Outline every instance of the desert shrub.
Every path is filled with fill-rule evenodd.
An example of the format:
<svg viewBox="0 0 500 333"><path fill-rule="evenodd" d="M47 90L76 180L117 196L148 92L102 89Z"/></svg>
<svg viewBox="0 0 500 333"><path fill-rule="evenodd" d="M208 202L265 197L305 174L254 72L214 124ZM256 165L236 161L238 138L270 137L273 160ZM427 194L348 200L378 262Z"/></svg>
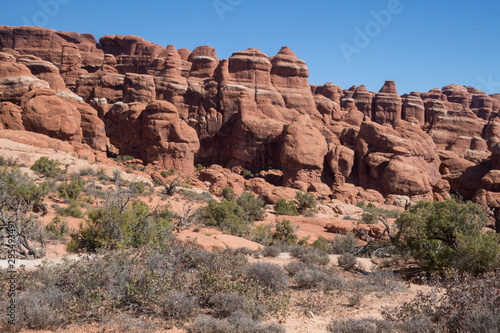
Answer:
<svg viewBox="0 0 500 333"><path fill-rule="evenodd" d="M256 198L252 193L246 192L239 197L236 201L239 206L243 208L243 210L247 217L251 221L259 221L263 219L265 215L264 209L265 203L261 198Z"/></svg>
<svg viewBox="0 0 500 333"><path fill-rule="evenodd" d="M402 280L396 276L392 270L387 270L377 269L367 275L368 285L376 291L380 291L386 294L390 292L395 291L400 292L405 290Z"/></svg>
<svg viewBox="0 0 500 333"><path fill-rule="evenodd" d="M80 176L94 176L95 174L95 172L93 168L92 167L88 167L86 168L81 168L79 172Z"/></svg>
<svg viewBox="0 0 500 333"><path fill-rule="evenodd" d="M60 164L58 161L50 159L46 156L42 156L32 165L31 169L38 174L42 175L47 178L54 178L58 176L62 173L62 170L58 167Z"/></svg>
<svg viewBox="0 0 500 333"><path fill-rule="evenodd" d="M170 291L163 295L161 300L159 304L165 317L169 322L171 327L175 325L181 324L191 317L193 317L198 307L195 298L190 296L186 292L176 291Z"/></svg>
<svg viewBox="0 0 500 333"><path fill-rule="evenodd" d="M348 282L344 277L337 275L333 275L335 276L329 276L331 277L327 280L323 282L323 287L325 291L336 290L342 291L346 289Z"/></svg>
<svg viewBox="0 0 500 333"><path fill-rule="evenodd" d="M356 268L357 264L357 257L349 253L347 253L340 255L338 258L338 265L343 268L347 270L352 270Z"/></svg>
<svg viewBox="0 0 500 333"><path fill-rule="evenodd" d="M332 241L330 241L330 246L332 250L332 253L337 254L342 254L349 253L353 254L357 252L359 244L359 241L353 233L347 233L346 235L338 236Z"/></svg>
<svg viewBox="0 0 500 333"><path fill-rule="evenodd" d="M297 283L298 287L303 288L311 288L318 287L329 280L330 276L326 273L315 269L309 269L300 271L295 274L295 280Z"/></svg>
<svg viewBox="0 0 500 333"><path fill-rule="evenodd" d="M130 246L134 247L145 246L161 247L168 243L172 240L172 233L173 227L171 223L172 215L167 206L151 211L147 204L143 202L134 201L125 205L111 198L107 198L103 206L89 211L86 223L78 232L72 235L72 238L80 244L78 247L91 251L101 248L113 249Z"/></svg>
<svg viewBox="0 0 500 333"><path fill-rule="evenodd" d="M211 299L213 306L214 315L218 318L226 318L236 313L243 313L251 317L252 319L257 320L261 318L264 315L265 309L253 300L246 297L235 292L228 293L214 295Z"/></svg>
<svg viewBox="0 0 500 333"><path fill-rule="evenodd" d="M332 250L328 240L322 236L320 236L312 243L312 247L318 250L323 252L328 253L332 252Z"/></svg>
<svg viewBox="0 0 500 333"><path fill-rule="evenodd" d="M273 232L270 231L271 226L262 224L256 226L252 229L250 234L251 238L252 241L256 242L265 246L269 246L272 243L273 239Z"/></svg>
<svg viewBox="0 0 500 333"><path fill-rule="evenodd" d="M239 236L249 233L251 220L250 222L247 217L243 208L235 201L227 201L225 200L219 203L213 200L210 200L207 206L200 208L199 215L202 221L209 226L215 226L219 228L224 232L228 232L232 235Z"/></svg>
<svg viewBox="0 0 500 333"><path fill-rule="evenodd" d="M496 271L474 277L468 274L456 274L444 283L445 293L439 295L435 291L428 293L420 293L412 300L392 310L387 310L383 313L385 318L402 326L416 327L416 323L424 321L428 328L432 322L432 331L437 331L441 328L446 328L446 332L497 332L500 327L499 313L500 305L500 272Z"/></svg>
<svg viewBox="0 0 500 333"><path fill-rule="evenodd" d="M64 221L59 215L55 217L54 217L50 223L45 226L45 230L49 233L55 237L55 239L60 239L69 234L69 228L66 221Z"/></svg>
<svg viewBox="0 0 500 333"><path fill-rule="evenodd" d="M359 319L349 318L347 319L335 320L330 323L327 328L329 332L334 333L383 333L394 332L392 325L383 320L372 318L365 318Z"/></svg>
<svg viewBox="0 0 500 333"><path fill-rule="evenodd" d="M145 184L142 182L132 182L129 187L130 191L135 194L143 194L145 191Z"/></svg>
<svg viewBox="0 0 500 333"><path fill-rule="evenodd" d="M300 215L294 202L292 201L288 201L284 199L279 199L277 203L275 204L274 209L276 214L279 215L296 216Z"/></svg>
<svg viewBox="0 0 500 333"><path fill-rule="evenodd" d="M66 181L58 186L58 192L60 197L66 199L77 200L83 189L83 181L81 177L74 177L69 183Z"/></svg>
<svg viewBox="0 0 500 333"><path fill-rule="evenodd" d="M10 327L16 331L28 328L38 330L52 330L62 325L65 321L64 314L64 308L68 303L70 299L68 294L63 292L56 288L46 288L42 290L32 291L30 290L19 293L16 297L16 315L14 327L7 322L9 317L6 314L2 315L2 326L5 328ZM5 302L0 302L2 306L2 310L7 308L8 304L6 300Z"/></svg>
<svg viewBox="0 0 500 333"><path fill-rule="evenodd" d="M278 220L275 221L275 230L273 236L273 242L282 242L288 244L297 244L297 236L295 232L297 227L292 225L289 220L284 219L280 221Z"/></svg>
<svg viewBox="0 0 500 333"><path fill-rule="evenodd" d="M58 213L59 214L63 216L70 216L76 218L84 218L84 214L76 202L72 202L70 205L57 211Z"/></svg>
<svg viewBox="0 0 500 333"><path fill-rule="evenodd" d="M220 194L225 200L230 201L234 199L234 191L232 187L225 187L220 190Z"/></svg>
<svg viewBox="0 0 500 333"><path fill-rule="evenodd" d="M294 276L295 275L301 271L303 271L309 268L309 265L306 264L300 261L292 261L283 266L286 271L287 271L290 276Z"/></svg>
<svg viewBox="0 0 500 333"><path fill-rule="evenodd" d="M311 210L315 210L316 206L316 201L314 196L310 193L301 192L297 192L296 195L296 199L298 203L297 206L298 211L303 214L307 211Z"/></svg>
<svg viewBox="0 0 500 333"><path fill-rule="evenodd" d="M192 333L231 333L235 332L244 333L284 333L285 329L280 325L272 323L268 325L259 323L243 313L238 312L226 319L217 319L207 315L201 315L196 318L189 331Z"/></svg>
<svg viewBox="0 0 500 333"><path fill-rule="evenodd" d="M396 222L400 232L399 236L402 246L410 249L412 255L423 269L429 272L438 271L445 271L453 268L476 275L483 272L494 270L500 266L500 236L492 232L483 232L482 229L488 221L488 214L480 205L469 202L464 204L451 200L441 202L420 202L402 214Z"/></svg>
<svg viewBox="0 0 500 333"><path fill-rule="evenodd" d="M304 263L309 264L313 264L322 266L326 266L330 261L330 260L328 256L325 252L320 251L313 248L305 248L308 249L304 252L300 258Z"/></svg>
<svg viewBox="0 0 500 333"><path fill-rule="evenodd" d="M244 267L243 273L247 280L251 280L257 283L261 286L273 292L280 291L288 287L289 281L286 273L282 267L276 264L270 263L251 263Z"/></svg>
<svg viewBox="0 0 500 333"><path fill-rule="evenodd" d="M41 202L42 197L46 195L48 191L47 183L43 183L39 185L35 184L32 179L25 175L17 168L8 168L0 167L0 204L2 208L10 209L16 206L22 206L24 211L25 210Z"/></svg>
<svg viewBox="0 0 500 333"><path fill-rule="evenodd" d="M168 170L162 170L160 173L162 177L167 178L170 176L174 175L175 173L175 169L172 168Z"/></svg>
<svg viewBox="0 0 500 333"><path fill-rule="evenodd" d="M204 168L204 166L202 164L198 163L195 168L196 168L197 173L198 172L201 172Z"/></svg>
<svg viewBox="0 0 500 333"><path fill-rule="evenodd" d="M280 253L279 249L275 246L271 245L272 246L265 246L263 250L262 251L262 255L265 257L277 257Z"/></svg>

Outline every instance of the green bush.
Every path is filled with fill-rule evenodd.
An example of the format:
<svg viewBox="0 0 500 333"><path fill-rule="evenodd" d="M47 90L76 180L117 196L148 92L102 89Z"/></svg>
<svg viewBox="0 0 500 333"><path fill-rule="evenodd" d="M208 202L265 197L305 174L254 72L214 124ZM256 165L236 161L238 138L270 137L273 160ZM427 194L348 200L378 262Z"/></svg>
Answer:
<svg viewBox="0 0 500 333"><path fill-rule="evenodd" d="M279 215L296 216L300 215L294 202L292 201L288 201L284 199L279 199L275 206L274 207L275 213Z"/></svg>
<svg viewBox="0 0 500 333"><path fill-rule="evenodd" d="M211 199L206 207L202 207L199 212L201 218L207 226L214 226L219 228L224 232L230 233L231 235L240 236L247 234L250 228L250 221L245 213L244 209L235 201L223 201L219 203Z"/></svg>
<svg viewBox="0 0 500 333"><path fill-rule="evenodd" d="M35 184L32 179L22 173L17 167L11 168L0 167L0 193L4 194L0 198L0 207L3 207L7 209L12 209L14 204L18 207L22 207L22 210L26 210L34 205L39 204L48 191L48 184L45 182L39 185Z"/></svg>
<svg viewBox="0 0 500 333"><path fill-rule="evenodd" d="M333 254L342 254L349 253L353 254L356 253L359 246L359 241L353 233L347 233L346 235L341 235L337 236L334 240L329 242Z"/></svg>
<svg viewBox="0 0 500 333"><path fill-rule="evenodd" d="M271 245L273 241L273 232L269 229L271 229L271 226L263 224L254 227L251 231L251 240L265 246Z"/></svg>
<svg viewBox="0 0 500 333"><path fill-rule="evenodd" d="M315 197L311 193L297 192L296 195L296 199L298 203L297 208L300 213L304 213L307 211L311 210L315 210L316 206L316 202Z"/></svg>
<svg viewBox="0 0 500 333"><path fill-rule="evenodd" d="M45 230L49 233L53 235L56 239L60 239L69 234L69 229L66 221L62 220L60 216L55 216L49 224L45 226Z"/></svg>
<svg viewBox="0 0 500 333"><path fill-rule="evenodd" d="M49 159L49 158L45 156L41 156L32 166L31 169L38 174L40 174L47 178L54 178L58 176L62 173L62 170L58 167L60 164L58 161Z"/></svg>
<svg viewBox="0 0 500 333"><path fill-rule="evenodd" d="M145 184L142 182L132 182L129 187L129 189L133 192L131 193L138 194L143 194L145 191Z"/></svg>
<svg viewBox="0 0 500 333"><path fill-rule="evenodd" d="M295 233L297 227L292 225L289 220L284 219L280 221L276 220L275 226L275 230L273 236L273 240L281 243L292 244L297 244L297 236Z"/></svg>
<svg viewBox="0 0 500 333"><path fill-rule="evenodd" d="M429 272L437 271L442 272L454 269L476 275L480 273L490 271L500 267L500 252L499 235L492 232L483 232L482 229L488 221L488 214L482 207L471 202L461 203L451 200L441 202L420 202L402 215L396 222L399 232L398 236L401 246L409 248L412 255L423 269Z"/></svg>
<svg viewBox="0 0 500 333"><path fill-rule="evenodd" d="M233 235L240 236L246 235L249 233L252 222L256 220L262 220L264 217L264 204L263 200L259 198L257 199L253 194L245 192L237 200L229 199L229 198L219 203L213 200L210 200L207 206L200 208L199 215L206 225L211 226L215 226L219 228L224 232L228 232ZM223 193L232 196L232 188L227 187L223 189ZM224 192L227 188L228 191Z"/></svg>
<svg viewBox="0 0 500 333"><path fill-rule="evenodd" d="M261 221L265 217L265 213L264 209L265 203L261 198L256 198L254 194L248 192L244 192L236 201L239 206L242 207L249 220L254 221Z"/></svg>
<svg viewBox="0 0 500 333"><path fill-rule="evenodd" d="M225 187L220 190L220 194L225 200L230 201L234 199L234 191L232 187Z"/></svg>
<svg viewBox="0 0 500 333"><path fill-rule="evenodd" d="M85 225L81 227L78 233L72 235L72 238L79 244L79 248L93 251L99 248L111 249L127 247L131 247L150 246L156 248L160 248L169 243L172 239L172 235L173 227L171 223L172 215L167 206L154 211L150 210L146 203L135 201L122 207L116 200L108 200L105 205L97 209L92 210L88 212L88 218Z"/></svg>
<svg viewBox="0 0 500 333"><path fill-rule="evenodd" d="M77 200L83 189L83 181L81 177L74 177L69 183L66 181L58 186L58 188L59 196L65 199Z"/></svg>
<svg viewBox="0 0 500 333"><path fill-rule="evenodd" d="M318 250L322 251L326 253L330 253L331 251L332 250L328 240L322 236L320 236L312 243L312 247Z"/></svg>

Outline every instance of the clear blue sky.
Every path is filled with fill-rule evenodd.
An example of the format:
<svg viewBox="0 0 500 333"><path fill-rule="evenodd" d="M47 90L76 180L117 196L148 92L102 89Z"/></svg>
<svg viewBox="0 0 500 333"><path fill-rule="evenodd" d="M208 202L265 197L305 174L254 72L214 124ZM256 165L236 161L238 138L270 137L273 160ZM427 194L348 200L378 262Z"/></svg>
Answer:
<svg viewBox="0 0 500 333"><path fill-rule="evenodd" d="M200 45L210 45L216 48L219 58L227 58L234 52L252 47L260 49L269 56L275 55L285 44L309 65L311 84L335 83L345 88L355 85L365 84L369 90L378 91L386 80L395 80L400 94L413 91L425 91L452 83L475 86L489 93L500 93L500 0L467 1L452 0L357 0L353 1L321 0L314 1L294 0L279 1L267 0L184 0L141 1L71 0L33 0L5 1L1 3L0 24L14 26L32 24L58 30L91 33L98 39L105 34L136 35L163 46L172 44L179 48L193 49ZM381 15L378 22L373 14L384 10L387 15Z"/></svg>

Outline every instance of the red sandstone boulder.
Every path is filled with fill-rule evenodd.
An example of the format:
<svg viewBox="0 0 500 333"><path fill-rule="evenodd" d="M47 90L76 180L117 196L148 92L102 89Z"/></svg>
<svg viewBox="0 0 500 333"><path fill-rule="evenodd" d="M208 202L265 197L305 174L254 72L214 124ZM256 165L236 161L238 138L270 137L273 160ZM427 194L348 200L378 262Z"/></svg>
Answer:
<svg viewBox="0 0 500 333"><path fill-rule="evenodd" d="M122 102L116 102L104 116L105 130L111 144L118 148L121 155L130 155L140 159L144 160L145 156L142 135L142 113L146 107L146 105L141 103L134 103L126 104Z"/></svg>
<svg viewBox="0 0 500 333"><path fill-rule="evenodd" d="M356 152L358 156L358 178L361 185L369 185L376 188L381 185L387 194L392 194L414 196L432 196L432 187L438 183L441 178L438 171L440 162L435 146L431 138L416 125L401 120L395 122L393 126L381 125L371 122L364 122L360 129L356 146Z"/></svg>
<svg viewBox="0 0 500 333"><path fill-rule="evenodd" d="M26 130L35 132L59 139L73 141L81 142L82 138L81 119L80 113L75 105L65 101L56 95L55 91L48 89L38 89L29 93L23 97L24 102L22 118L24 126Z"/></svg>
<svg viewBox="0 0 500 333"><path fill-rule="evenodd" d="M0 52L0 101L19 102L22 96L29 91L30 84L38 78L32 75L30 69L24 65L16 62L16 59L12 56L4 52Z"/></svg>
<svg viewBox="0 0 500 333"><path fill-rule="evenodd" d="M53 64L47 61L45 61L35 56L29 55L25 55L18 57L17 62L23 64L30 69L31 73L41 80L45 81L49 83L51 89L57 90L66 88L65 82L61 76L58 68Z"/></svg>
<svg viewBox="0 0 500 333"><path fill-rule="evenodd" d="M145 154L145 163L151 163L155 161L163 168L168 169L173 168L183 173L192 174L194 167L194 154L199 150L200 144L195 130L190 127L187 123L180 119L175 106L170 103L163 101L156 101L150 103L143 112L142 134Z"/></svg>
<svg viewBox="0 0 500 333"><path fill-rule="evenodd" d="M25 130L22 120L22 109L18 106L12 103L8 102L0 102L0 130Z"/></svg>
<svg viewBox="0 0 500 333"><path fill-rule="evenodd" d="M281 161L283 165L283 184L289 185L298 180L308 183L316 183L321 182L321 174L323 167L325 155L328 151L327 143L321 132L316 128L308 117L302 117L292 124L285 127L282 136Z"/></svg>

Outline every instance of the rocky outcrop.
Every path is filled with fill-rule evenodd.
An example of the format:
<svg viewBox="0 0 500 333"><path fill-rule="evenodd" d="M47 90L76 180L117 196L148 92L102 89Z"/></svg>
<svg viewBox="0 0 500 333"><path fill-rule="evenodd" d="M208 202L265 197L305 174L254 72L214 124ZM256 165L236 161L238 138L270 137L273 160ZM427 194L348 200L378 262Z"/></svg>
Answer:
<svg viewBox="0 0 500 333"><path fill-rule="evenodd" d="M395 83L394 81L386 81L384 85L380 90L378 94L375 95L373 108L372 115L372 120L378 123L383 124L387 123L392 124L397 121L401 119L402 111L402 98L398 95Z"/></svg>
<svg viewBox="0 0 500 333"><path fill-rule="evenodd" d="M360 185L379 189L386 194L406 195L411 197L433 199L433 189L440 180L439 167L440 161L435 145L430 137L420 129L418 125L399 120L392 125L381 125L374 122L364 122L361 126L356 147L356 151L358 163L358 177Z"/></svg>
<svg viewBox="0 0 500 333"><path fill-rule="evenodd" d="M174 169L187 174L192 174L194 167L194 155L198 150L200 146L196 131L185 122L180 119L176 107L172 104L165 101L156 101L150 103L143 112L142 117L142 140L145 153L144 161L148 164L156 161L160 167L167 169L174 168Z"/></svg>
<svg viewBox="0 0 500 333"><path fill-rule="evenodd" d="M295 189L314 192L354 204L361 200L381 202L403 196L415 201L421 199L446 199L450 191L483 201L495 197L498 189L496 171L500 169L500 94L489 95L477 89L454 84L428 91L399 95L394 81L386 81L378 93L368 91L364 85L343 89L332 83L310 86L308 81L309 71L306 63L287 47L282 47L276 55L271 57L254 48L235 52L227 59L219 59L215 49L207 45L190 50L158 45L135 36L108 35L96 40L94 36L32 27L0 27L0 129L33 131L70 142L77 152L102 154L106 151L132 155L146 163L191 174L194 163L217 164L229 168L248 169L256 173L273 168L282 170L279 176L273 178L273 187L257 182L245 186L253 187L270 202L294 193Z"/></svg>
<svg viewBox="0 0 500 333"><path fill-rule="evenodd" d="M285 127L282 134L281 161L283 168L283 183L288 186L292 185L295 181L302 181L308 183L321 183L321 176L324 164L324 160L328 150L327 142L321 132L314 126L312 121L306 115L295 122Z"/></svg>

